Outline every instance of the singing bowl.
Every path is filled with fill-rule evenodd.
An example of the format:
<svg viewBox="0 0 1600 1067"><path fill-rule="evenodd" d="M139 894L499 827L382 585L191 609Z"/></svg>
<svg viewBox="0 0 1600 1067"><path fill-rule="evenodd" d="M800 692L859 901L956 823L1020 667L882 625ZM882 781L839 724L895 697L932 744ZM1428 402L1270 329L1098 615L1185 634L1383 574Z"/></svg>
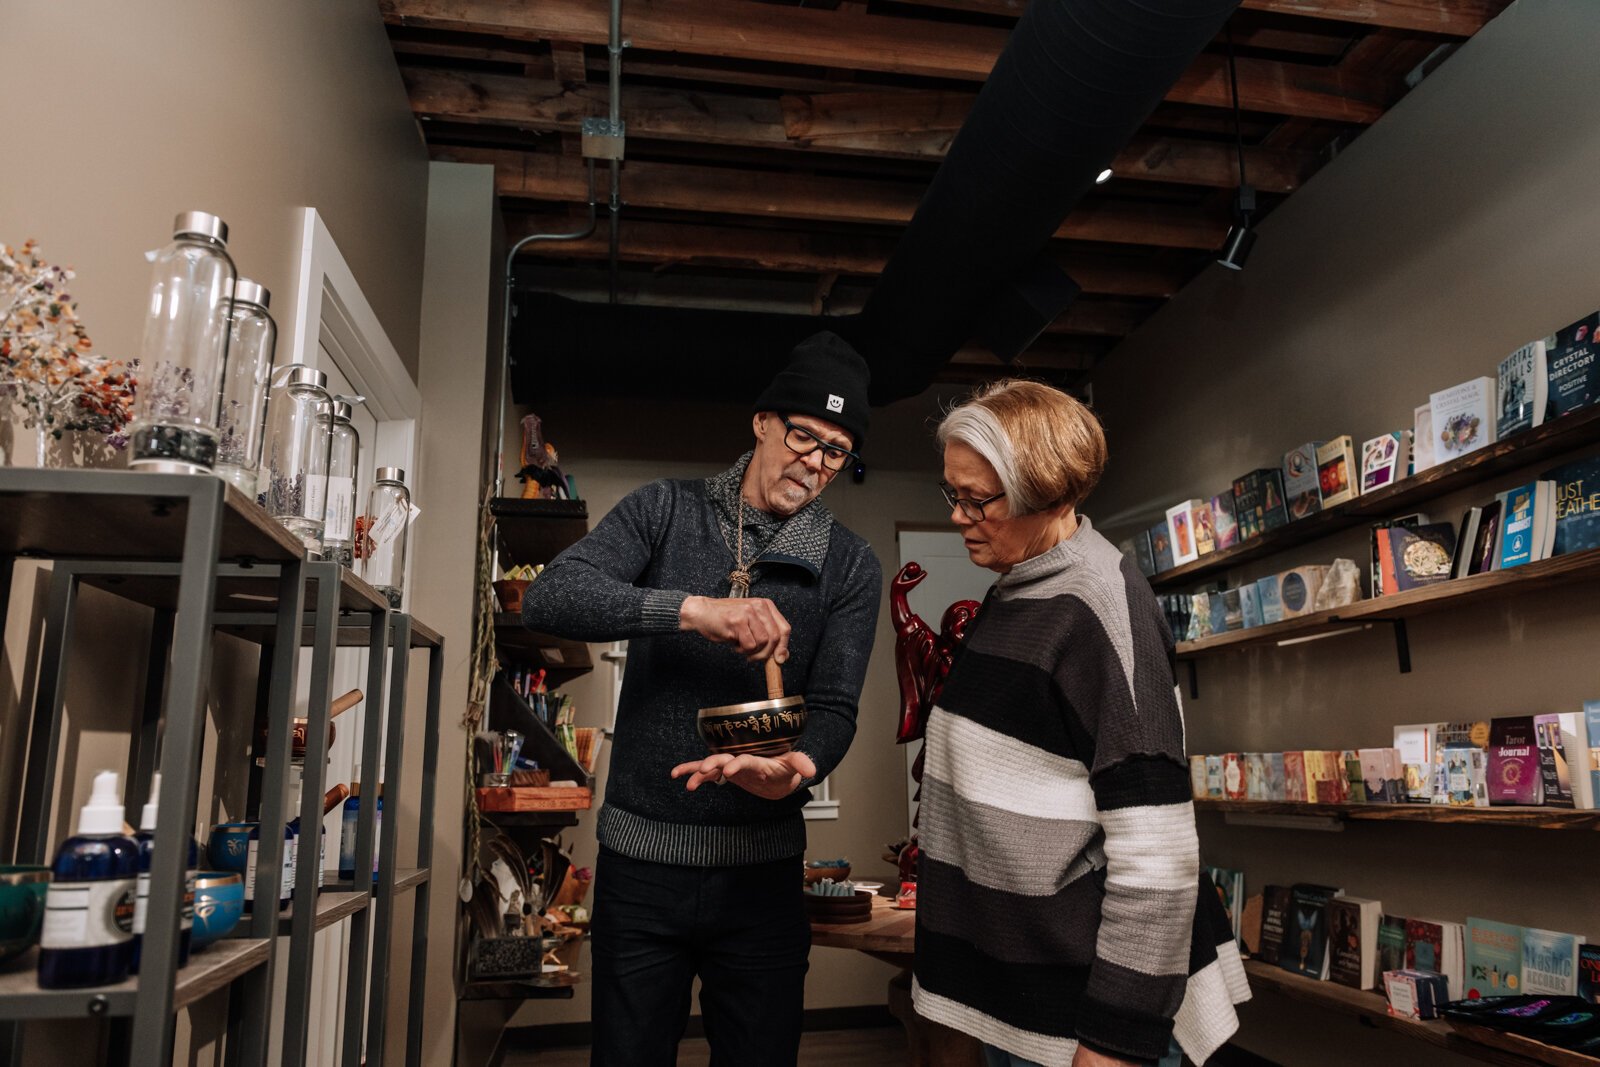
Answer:
<svg viewBox="0 0 1600 1067"><path fill-rule="evenodd" d="M15 958L37 943L41 930L46 895L51 876L51 868L42 866L7 866L0 866L0 963Z"/></svg>
<svg viewBox="0 0 1600 1067"><path fill-rule="evenodd" d="M195 884L194 916L192 934L192 949L198 949L224 937L234 929L243 914L244 894L243 875L232 871L203 871L197 873Z"/></svg>
<svg viewBox="0 0 1600 1067"><path fill-rule="evenodd" d="M208 859L216 871L230 871L243 875L247 868L250 836L259 824L255 822L243 821L218 824L213 828L209 837L206 851Z"/></svg>
<svg viewBox="0 0 1600 1067"><path fill-rule="evenodd" d="M789 752L804 730L807 714L804 696L796 695L698 710L697 730L712 754L775 756Z"/></svg>

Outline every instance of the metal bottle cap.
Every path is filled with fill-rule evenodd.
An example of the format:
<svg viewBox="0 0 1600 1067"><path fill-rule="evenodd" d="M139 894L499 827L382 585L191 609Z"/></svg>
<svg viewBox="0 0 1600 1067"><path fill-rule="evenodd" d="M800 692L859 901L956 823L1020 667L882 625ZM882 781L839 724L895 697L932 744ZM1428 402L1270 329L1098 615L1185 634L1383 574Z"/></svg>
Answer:
<svg viewBox="0 0 1600 1067"><path fill-rule="evenodd" d="M264 286L253 280L245 278L239 278L232 288L232 297L235 302L250 303L265 309L270 306L270 291Z"/></svg>
<svg viewBox="0 0 1600 1067"><path fill-rule="evenodd" d="M353 405L348 401L340 399L336 399L332 405L332 412L334 420L350 423L353 413Z"/></svg>
<svg viewBox="0 0 1600 1067"><path fill-rule="evenodd" d="M298 366L291 371L284 383L288 386L311 386L326 391L327 376L324 372L305 366Z"/></svg>
<svg viewBox="0 0 1600 1067"><path fill-rule="evenodd" d="M175 238L185 236L196 236L214 239L226 245L228 235L228 226L220 217L206 212L198 211L187 211L176 216L173 228Z"/></svg>
<svg viewBox="0 0 1600 1067"><path fill-rule="evenodd" d="M379 467L376 471L376 481L392 481L401 483L405 483L405 473L404 469L396 467Z"/></svg>

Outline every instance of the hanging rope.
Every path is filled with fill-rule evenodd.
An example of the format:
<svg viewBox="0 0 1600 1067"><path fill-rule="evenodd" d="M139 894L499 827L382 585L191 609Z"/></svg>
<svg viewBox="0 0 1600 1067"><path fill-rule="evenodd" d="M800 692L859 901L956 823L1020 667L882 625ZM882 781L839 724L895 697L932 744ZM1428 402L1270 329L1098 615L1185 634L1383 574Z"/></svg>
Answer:
<svg viewBox="0 0 1600 1067"><path fill-rule="evenodd" d="M492 586L494 567L493 535L495 522L491 508L495 490L491 484L486 490L481 507L475 580L476 602L469 679L469 697L462 720L462 727L466 735L465 760L463 779L468 838L466 854L465 875L468 886L476 886L482 872L480 857L481 816L477 803L474 740L484 721L492 683L498 668L495 650L495 623L496 603Z"/></svg>

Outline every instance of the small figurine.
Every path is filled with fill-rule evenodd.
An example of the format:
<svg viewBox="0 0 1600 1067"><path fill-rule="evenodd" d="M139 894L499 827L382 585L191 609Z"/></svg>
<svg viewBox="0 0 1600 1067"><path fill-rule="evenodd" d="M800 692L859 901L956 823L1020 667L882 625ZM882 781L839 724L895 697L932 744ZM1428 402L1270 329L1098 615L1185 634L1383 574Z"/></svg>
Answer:
<svg viewBox="0 0 1600 1067"><path fill-rule="evenodd" d="M559 466L559 457L553 445L543 439L541 418L534 414L528 414L521 421L522 430L521 469L517 472L523 483L522 499L564 499L568 497L568 483Z"/></svg>

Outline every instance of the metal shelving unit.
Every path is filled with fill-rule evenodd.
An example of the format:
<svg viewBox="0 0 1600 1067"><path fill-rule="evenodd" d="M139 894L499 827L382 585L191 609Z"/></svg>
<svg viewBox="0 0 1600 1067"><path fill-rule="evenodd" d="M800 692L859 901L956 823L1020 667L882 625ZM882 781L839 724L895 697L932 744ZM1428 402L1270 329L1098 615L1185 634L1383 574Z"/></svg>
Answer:
<svg viewBox="0 0 1600 1067"><path fill-rule="evenodd" d="M131 723L125 801L136 812L153 771L162 767L161 811L169 814L156 830L151 899L179 900L187 838L195 823L205 691L213 631L233 634L260 646L256 726L267 735L247 805L267 827L289 822L293 701L300 652L311 650L310 680L300 825L321 828L334 651L342 646L369 649L362 767L378 767L390 795L400 795L410 652L429 653L417 867L397 872L398 817L383 822L378 875L370 894L351 884L318 886L319 848L300 851L293 907L285 914L262 908L245 919L234 937L210 946L177 971L177 910L152 908L145 937L140 977L105 990L39 990L27 957L0 972L0 1038L0 1064L19 1061L24 1019L106 1017L125 1030L114 1042L137 1067L170 1064L175 1011L216 990L229 987L228 1061L244 1067L265 1063L273 1030L281 1034L284 1063L305 1061L316 931L348 919L351 925L342 1063L361 1064L363 1034L371 1062L381 1062L395 894L417 893L409 994L407 1063L419 1064L427 916L443 641L434 630L389 607L384 597L335 563L305 561L300 544L253 502L215 478L97 471L0 470L0 626L4 625L14 561L21 557L53 560L16 843L4 849L18 862L47 862L68 659L78 590L87 585L154 609L149 668L141 714ZM284 843L279 834L262 834L258 857L261 899L275 899ZM365 805L356 831L357 870L370 870L378 835L374 805ZM280 963L288 973L283 1019L271 1017L275 972Z"/></svg>

